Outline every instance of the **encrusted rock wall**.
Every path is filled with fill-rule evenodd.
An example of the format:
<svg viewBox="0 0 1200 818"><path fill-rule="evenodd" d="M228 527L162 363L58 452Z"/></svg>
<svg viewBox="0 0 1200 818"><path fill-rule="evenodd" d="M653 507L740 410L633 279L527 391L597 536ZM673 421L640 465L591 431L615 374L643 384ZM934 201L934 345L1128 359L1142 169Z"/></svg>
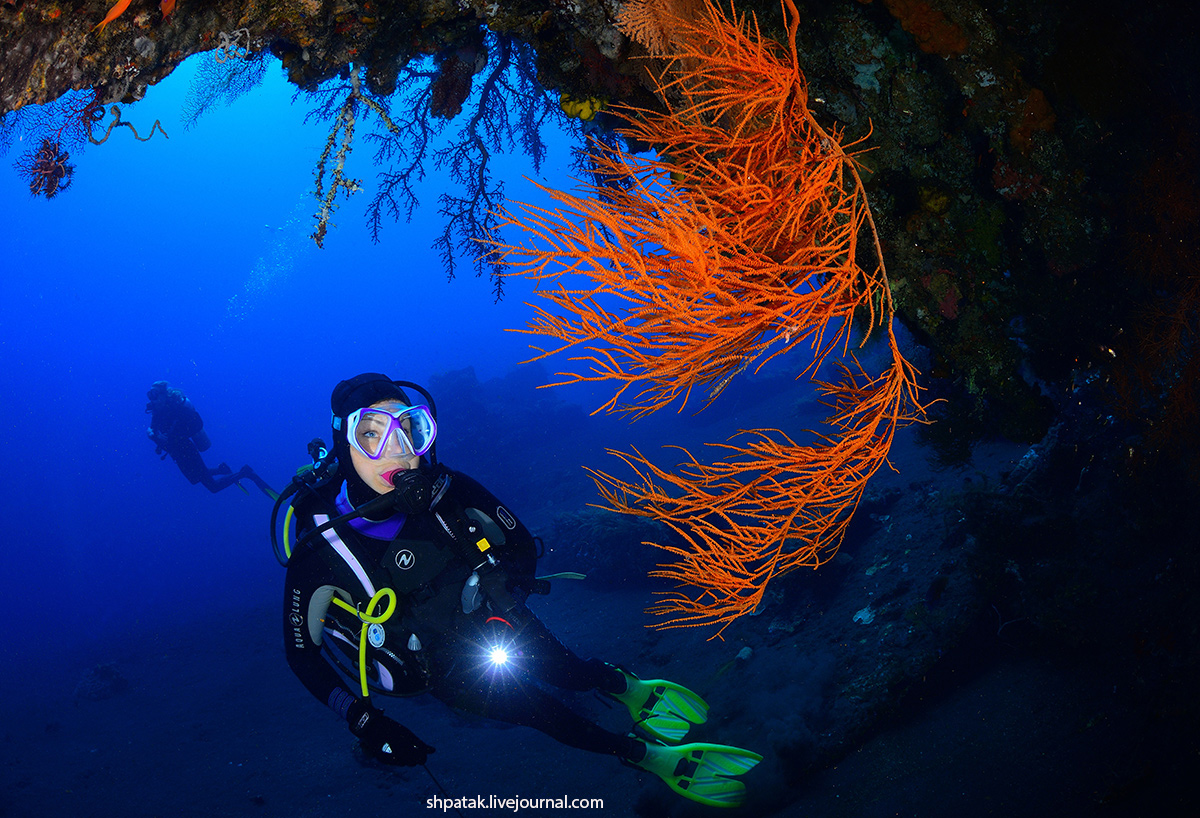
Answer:
<svg viewBox="0 0 1200 818"><path fill-rule="evenodd" d="M285 61L292 82L306 86L334 76L351 63L367 65L375 88L386 93L398 69L416 55L439 53L473 43L485 21L494 31L534 43L542 53L547 84L605 87L603 61L619 58L624 41L611 23L612 9L606 3L487 2L475 0L288 0L279 3L238 0L180 0L166 21L156 0L133 0L125 12L103 30L96 30L109 6L101 0L57 2L43 0L4 0L0 5L0 53L4 57L0 79L0 113L53 100L69 90L104 86L106 102L138 97L191 54L217 49L222 34L247 28L255 50L266 48Z"/></svg>

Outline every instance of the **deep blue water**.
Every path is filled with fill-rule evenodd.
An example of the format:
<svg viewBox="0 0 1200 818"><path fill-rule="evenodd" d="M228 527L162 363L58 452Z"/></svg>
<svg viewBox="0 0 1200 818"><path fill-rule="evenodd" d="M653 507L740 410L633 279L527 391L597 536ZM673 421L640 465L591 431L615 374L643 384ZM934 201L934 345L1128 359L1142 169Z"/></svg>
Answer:
<svg viewBox="0 0 1200 818"><path fill-rule="evenodd" d="M298 794L285 778L245 793L219 783L248 740L267 758L302 743L353 769L347 734L289 673L278 640L282 574L267 540L270 502L249 483L213 494L185 479L147 440L146 389L160 378L185 391L202 415L212 446L204 455L208 464L250 465L277 489L306 461L305 443L329 433L329 392L340 379L371 370L428 385L439 403L441 461L478 477L534 527L597 499L583 466L612 467L603 449L718 440L754 424L747 412L780 397L775 384L748 385L702 417L670 412L638 424L588 414L607 394L601 389L537 390L559 367L516 365L530 354L527 339L512 332L530 317L531 285L510 278L502 304L465 261L451 282L431 244L442 228L435 197L449 182L432 167L420 192L422 205L411 223L389 224L377 245L370 242L364 216L375 173L361 123L349 174L366 179L366 191L341 203L323 250L313 244L313 172L330 124L305 122L306 102L295 102L276 63L262 86L185 130L179 113L197 64L193 60L122 112L144 134L156 118L171 136L138 143L125 129L75 155L73 185L52 200L31 197L10 165L28 146L14 143L0 175L4 307L0 324L0 422L4 446L0 505L12 527L3 558L9 606L21 620L1 646L4 744L13 749L3 798L47 815L74 814L81 802L129 814L257 812L260 797L277 810ZM427 705L403 718L442 749L434 768L461 794L497 783L474 774L469 750L478 740L508 742L509 732L470 731ZM593 617L572 597L543 612L585 656L600 648L598 635L643 634L645 600L629 598ZM73 693L92 667L111 661L131 685L110 703L81 700ZM522 156L500 156L494 164L511 200L546 201L524 177L535 172ZM554 131L539 182L568 187L570 133ZM539 767L560 752L549 740L524 729L528 760ZM371 770L349 803L371 815L370 801L358 800L396 778ZM541 784L509 782L501 794L559 794L558 779ZM595 780L580 795L606 794ZM168 771L157 762L183 752Z"/></svg>
<svg viewBox="0 0 1200 818"><path fill-rule="evenodd" d="M339 379L372 370L424 383L434 374L471 366L481 380L503 375L526 355L527 342L506 329L523 325L530 286L512 279L505 302L494 304L489 281L473 277L468 263L451 283L430 243L441 228L435 196L447 181L431 167L413 222L388 225L378 246L369 242L363 215L374 175L362 124L350 172L367 180L368 190L342 203L322 251L309 239L316 210L312 172L328 132L328 122L304 123L305 103L295 103L275 61L264 84L228 107L213 108L189 131L180 124L182 103L197 65L193 60L122 112L143 133L158 118L171 138L138 142L124 129L72 158L77 167L71 187L53 200L31 197L10 165L27 147L15 143L0 167L0 207L7 216L0 242L5 297L0 325L0 419L5 451L0 488L5 518L23 521L6 551L5 568L18 609L53 610L60 638L85 638L144 617L196 617L276 591L280 576L266 540L267 499L232 488L216 496L187 483L170 461L160 462L146 437L145 392L152 380L165 379L188 393L201 413L212 444L207 461L251 466L279 487L305 458L304 443L328 431L328 394ZM502 155L496 169L514 198L532 197L529 162ZM557 133L541 179L560 178L568 162L567 135ZM40 651L44 640L10 642L5 650L19 660Z"/></svg>
<svg viewBox="0 0 1200 818"><path fill-rule="evenodd" d="M6 517L32 521L37 534L14 544L5 563L17 582L15 604L37 610L53 603L62 631L84 639L144 615L186 618L276 592L279 574L266 541L266 498L231 488L215 496L187 482L170 461L160 462L146 436L145 391L158 378L184 390L202 414L212 445L205 460L252 467L279 488L304 460L307 440L328 433L328 396L335 383L362 370L427 384L434 375L471 367L480 382L505 376L530 353L528 337L512 332L530 318L531 283L510 277L503 302L495 304L490 281L474 276L466 259L451 282L431 244L442 228L435 197L450 183L433 166L419 191L422 203L411 223L388 223L378 245L370 241L363 214L373 189L372 151L361 122L348 174L366 180L366 191L341 202L323 250L310 241L316 207L312 171L330 129L327 121L305 122L306 101L295 101L275 61L263 85L228 106L210 109L191 130L181 126L181 107L198 64L191 60L122 114L144 134L156 118L171 137L138 142L124 129L71 158L77 167L71 187L52 200L30 196L10 165L27 147L14 143L0 174L0 207L8 216L3 237L4 307L0 333L0 426L4 431L6 469L0 470L0 492ZM511 429L536 423L526 403L578 402L572 428L529 442L522 451L504 451L461 424L441 431L442 460L486 479L549 460L578 476L610 446L687 442L686 425L716 423L697 439L722 440L739 426L735 393L697 422L690 411L629 427L618 419L585 417L606 392L578 387L535 393L565 361L549 361L544 370L526 367L495 412L508 413ZM494 168L511 200L546 202L527 177L562 188L571 186L570 147L577 135L547 128L550 154L537 176L525 156L498 156ZM43 645L37 640L9 650L37 653ZM580 435L595 436L591 449L579 450Z"/></svg>

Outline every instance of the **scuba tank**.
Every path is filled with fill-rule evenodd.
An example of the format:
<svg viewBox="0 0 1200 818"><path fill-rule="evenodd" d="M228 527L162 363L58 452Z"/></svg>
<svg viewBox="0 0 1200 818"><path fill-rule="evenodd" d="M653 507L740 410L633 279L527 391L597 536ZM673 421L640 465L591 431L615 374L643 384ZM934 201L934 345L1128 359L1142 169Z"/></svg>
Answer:
<svg viewBox="0 0 1200 818"><path fill-rule="evenodd" d="M201 428L191 435L192 440L198 451L202 453L208 450L211 446L211 441L205 431Z"/></svg>

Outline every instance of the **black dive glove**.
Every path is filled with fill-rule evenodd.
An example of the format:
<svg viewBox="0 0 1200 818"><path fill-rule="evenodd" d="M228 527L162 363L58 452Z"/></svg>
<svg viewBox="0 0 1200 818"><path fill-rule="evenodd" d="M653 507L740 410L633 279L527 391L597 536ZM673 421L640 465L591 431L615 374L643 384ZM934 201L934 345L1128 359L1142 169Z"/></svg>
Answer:
<svg viewBox="0 0 1200 818"><path fill-rule="evenodd" d="M429 753L434 752L434 748L424 743L413 733L364 701L357 701L348 709L347 716L350 731L359 741L365 752L380 763L396 766L415 766L424 764Z"/></svg>

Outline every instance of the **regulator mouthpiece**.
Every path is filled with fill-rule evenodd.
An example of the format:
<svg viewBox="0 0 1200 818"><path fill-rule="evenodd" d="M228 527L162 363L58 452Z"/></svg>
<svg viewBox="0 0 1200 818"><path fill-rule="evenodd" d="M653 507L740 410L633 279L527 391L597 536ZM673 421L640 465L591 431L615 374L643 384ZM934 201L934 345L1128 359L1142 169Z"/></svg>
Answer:
<svg viewBox="0 0 1200 818"><path fill-rule="evenodd" d="M407 514L417 514L428 510L432 503L432 485L428 477L416 470L401 470L394 473L391 477L391 482L395 488L393 499L394 506L397 510Z"/></svg>

